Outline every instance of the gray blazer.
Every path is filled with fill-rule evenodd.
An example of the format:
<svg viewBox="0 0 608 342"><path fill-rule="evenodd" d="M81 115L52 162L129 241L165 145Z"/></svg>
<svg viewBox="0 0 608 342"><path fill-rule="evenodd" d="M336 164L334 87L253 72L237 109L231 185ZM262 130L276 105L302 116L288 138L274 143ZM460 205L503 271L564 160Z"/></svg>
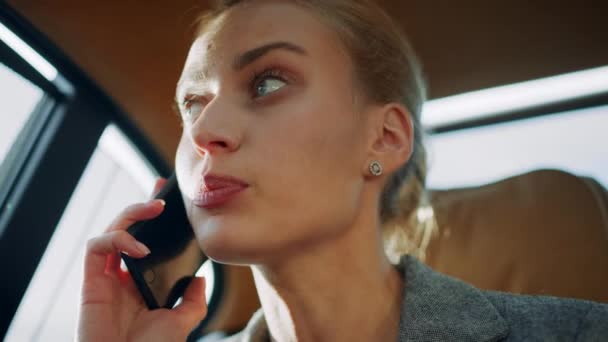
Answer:
<svg viewBox="0 0 608 342"><path fill-rule="evenodd" d="M589 301L543 296L518 295L494 291L483 291L457 279L436 272L413 257L407 255L402 257L400 265L405 273L406 285L399 330L399 341L608 341L608 305Z"/></svg>
<svg viewBox="0 0 608 342"><path fill-rule="evenodd" d="M501 292L480 290L462 281L436 272L412 256L404 255L396 267L404 275L405 283L404 298L402 302L398 341L505 341L608 341L608 305L588 301L557 297L518 295ZM241 332L228 338L222 338L218 335L205 337L200 341L247 342L263 342L270 341L268 331L261 308L255 313L245 329Z"/></svg>

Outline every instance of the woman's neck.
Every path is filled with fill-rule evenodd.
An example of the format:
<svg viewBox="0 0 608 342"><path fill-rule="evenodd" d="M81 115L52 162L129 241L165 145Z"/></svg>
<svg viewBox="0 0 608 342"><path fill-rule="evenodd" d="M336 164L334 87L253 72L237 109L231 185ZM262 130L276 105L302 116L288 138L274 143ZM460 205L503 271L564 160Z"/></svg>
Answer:
<svg viewBox="0 0 608 342"><path fill-rule="evenodd" d="M255 282L270 334L278 341L388 341L397 339L404 285L400 273L389 262L384 253L379 228L372 224L353 227L344 235L292 256L270 266L264 265L252 266Z"/></svg>

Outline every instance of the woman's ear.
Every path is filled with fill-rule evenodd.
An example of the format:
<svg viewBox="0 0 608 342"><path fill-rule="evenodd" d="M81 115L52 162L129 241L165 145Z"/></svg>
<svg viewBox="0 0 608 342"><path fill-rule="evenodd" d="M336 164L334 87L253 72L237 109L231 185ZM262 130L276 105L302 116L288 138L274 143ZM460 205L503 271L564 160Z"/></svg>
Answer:
<svg viewBox="0 0 608 342"><path fill-rule="evenodd" d="M383 168L388 175L407 162L411 156L413 150L414 138L414 128L409 111L402 105L398 103L390 103L374 110L371 122L374 132L369 151L369 159L364 167L368 168L370 163L375 160L380 162Z"/></svg>

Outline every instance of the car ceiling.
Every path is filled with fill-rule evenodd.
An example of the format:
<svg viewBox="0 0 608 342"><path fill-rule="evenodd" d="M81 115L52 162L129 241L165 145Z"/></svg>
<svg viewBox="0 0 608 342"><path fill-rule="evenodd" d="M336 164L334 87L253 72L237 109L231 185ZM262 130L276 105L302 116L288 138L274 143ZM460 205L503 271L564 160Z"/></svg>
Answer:
<svg viewBox="0 0 608 342"><path fill-rule="evenodd" d="M608 1L559 1L537 0L483 1L388 0L379 2L401 23L419 55L429 82L431 98L443 97L468 91L585 69L608 64L608 27L606 23ZM175 85L193 35L193 21L206 6L207 1L180 0L149 2L136 1L8 0L10 4L55 43L111 96L149 137L168 161L172 163L181 130L179 122L171 109Z"/></svg>

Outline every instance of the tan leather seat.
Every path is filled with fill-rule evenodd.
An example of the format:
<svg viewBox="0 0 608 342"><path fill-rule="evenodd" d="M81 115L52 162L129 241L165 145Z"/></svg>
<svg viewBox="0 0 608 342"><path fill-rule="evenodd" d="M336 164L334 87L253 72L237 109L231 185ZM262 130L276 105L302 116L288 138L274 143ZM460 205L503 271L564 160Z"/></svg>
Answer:
<svg viewBox="0 0 608 342"><path fill-rule="evenodd" d="M519 293L552 295L608 302L608 196L606 190L594 180L555 170L541 170L513 177L481 187L432 192L432 200L440 232L430 241L425 262L438 271L460 278L481 288Z"/></svg>

